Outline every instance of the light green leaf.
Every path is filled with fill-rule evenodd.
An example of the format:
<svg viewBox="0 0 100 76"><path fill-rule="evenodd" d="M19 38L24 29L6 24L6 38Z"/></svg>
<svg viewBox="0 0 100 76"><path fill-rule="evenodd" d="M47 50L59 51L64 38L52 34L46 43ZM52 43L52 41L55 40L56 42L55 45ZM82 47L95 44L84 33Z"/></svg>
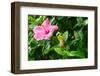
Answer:
<svg viewBox="0 0 100 76"><path fill-rule="evenodd" d="M37 25L32 24L29 25L29 30L31 30Z"/></svg>
<svg viewBox="0 0 100 76"><path fill-rule="evenodd" d="M86 25L88 25L88 19L86 19L83 24Z"/></svg>
<svg viewBox="0 0 100 76"><path fill-rule="evenodd" d="M67 31L63 33L64 40L66 41L68 38L68 31Z"/></svg>
<svg viewBox="0 0 100 76"><path fill-rule="evenodd" d="M85 53L82 51L72 51L69 53L69 56L75 57L74 56L76 57L85 58Z"/></svg>
<svg viewBox="0 0 100 76"><path fill-rule="evenodd" d="M62 55L63 55L63 52L61 48L59 47L55 47L54 49L57 54Z"/></svg>
<svg viewBox="0 0 100 76"><path fill-rule="evenodd" d="M54 23L52 22L56 19L55 18L54 16L51 20L51 23Z"/></svg>
<svg viewBox="0 0 100 76"><path fill-rule="evenodd" d="M56 53L63 56L63 57L67 57L68 55L68 51L67 51L63 48L59 47L55 47L54 49Z"/></svg>

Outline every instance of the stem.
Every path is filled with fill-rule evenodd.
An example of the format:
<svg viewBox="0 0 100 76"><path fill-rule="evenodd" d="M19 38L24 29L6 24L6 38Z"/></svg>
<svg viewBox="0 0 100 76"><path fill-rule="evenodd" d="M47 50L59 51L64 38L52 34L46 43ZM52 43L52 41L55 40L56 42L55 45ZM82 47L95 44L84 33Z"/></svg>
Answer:
<svg viewBox="0 0 100 76"><path fill-rule="evenodd" d="M64 47L64 40L62 40L64 39L60 40L60 46L63 47Z"/></svg>

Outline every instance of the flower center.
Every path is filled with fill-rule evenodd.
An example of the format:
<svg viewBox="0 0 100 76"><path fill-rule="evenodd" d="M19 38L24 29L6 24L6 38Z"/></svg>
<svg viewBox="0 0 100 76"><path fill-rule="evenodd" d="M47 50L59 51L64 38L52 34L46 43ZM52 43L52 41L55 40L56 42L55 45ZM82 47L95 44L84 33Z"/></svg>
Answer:
<svg viewBox="0 0 100 76"><path fill-rule="evenodd" d="M49 34L47 33L51 32L42 25L42 27L45 31L45 34Z"/></svg>
<svg viewBox="0 0 100 76"><path fill-rule="evenodd" d="M45 33L48 34L49 32L49 30L45 30Z"/></svg>

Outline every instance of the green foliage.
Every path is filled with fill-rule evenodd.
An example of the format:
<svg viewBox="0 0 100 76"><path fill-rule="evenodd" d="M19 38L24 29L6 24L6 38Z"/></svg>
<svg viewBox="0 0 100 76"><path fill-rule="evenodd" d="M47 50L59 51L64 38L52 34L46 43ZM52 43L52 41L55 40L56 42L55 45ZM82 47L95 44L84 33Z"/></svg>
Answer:
<svg viewBox="0 0 100 76"><path fill-rule="evenodd" d="M87 58L88 52L87 42L88 36L88 18L86 17L78 17L56 16L44 16L32 15L28 15L28 60L44 60L61 59L74 59ZM48 18L53 25L57 25L59 28L58 30L54 32L52 38L51 36L50 40L46 40L36 41L33 36L34 36L34 32L32 31L35 26L41 25L46 18ZM60 45L63 44L63 46Z"/></svg>

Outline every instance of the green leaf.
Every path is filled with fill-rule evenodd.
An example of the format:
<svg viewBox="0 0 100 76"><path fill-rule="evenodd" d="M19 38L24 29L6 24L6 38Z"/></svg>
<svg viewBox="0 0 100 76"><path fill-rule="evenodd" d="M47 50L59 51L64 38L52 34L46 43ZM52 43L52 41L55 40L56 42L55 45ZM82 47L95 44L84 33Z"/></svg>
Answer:
<svg viewBox="0 0 100 76"><path fill-rule="evenodd" d="M54 47L55 52L58 53L58 54L64 56L62 57L66 57L68 52L66 49L59 47Z"/></svg>
<svg viewBox="0 0 100 76"><path fill-rule="evenodd" d="M37 25L32 24L29 25L29 30L31 30Z"/></svg>
<svg viewBox="0 0 100 76"><path fill-rule="evenodd" d="M51 20L51 23L53 23L55 19L55 18L54 16Z"/></svg>
<svg viewBox="0 0 100 76"><path fill-rule="evenodd" d="M64 40L67 41L68 37L68 31L67 31L63 33Z"/></svg>
<svg viewBox="0 0 100 76"><path fill-rule="evenodd" d="M71 51L69 54L69 56L74 57L85 58L85 52L83 51Z"/></svg>
<svg viewBox="0 0 100 76"><path fill-rule="evenodd" d="M82 30L78 30L80 31L74 31L74 35L76 40L77 40L81 39L82 41L83 37L83 33Z"/></svg>
<svg viewBox="0 0 100 76"><path fill-rule="evenodd" d="M38 25L40 24L45 20L46 16L41 16L35 20L35 24Z"/></svg>
<svg viewBox="0 0 100 76"><path fill-rule="evenodd" d="M87 19L86 20L85 19L83 23L85 26L88 25L88 19Z"/></svg>
<svg viewBox="0 0 100 76"><path fill-rule="evenodd" d="M63 55L63 52L61 47L55 47L54 49L56 53L60 54L58 55Z"/></svg>
<svg viewBox="0 0 100 76"><path fill-rule="evenodd" d="M34 16L30 15L28 15L28 22L29 26L31 24L33 24L34 20L35 22Z"/></svg>
<svg viewBox="0 0 100 76"><path fill-rule="evenodd" d="M29 46L34 47L39 45L37 41L32 38L31 38L29 42L28 43Z"/></svg>
<svg viewBox="0 0 100 76"><path fill-rule="evenodd" d="M46 40L48 41L45 41L44 49L43 52L44 54L48 54L51 50L50 45L50 40Z"/></svg>

